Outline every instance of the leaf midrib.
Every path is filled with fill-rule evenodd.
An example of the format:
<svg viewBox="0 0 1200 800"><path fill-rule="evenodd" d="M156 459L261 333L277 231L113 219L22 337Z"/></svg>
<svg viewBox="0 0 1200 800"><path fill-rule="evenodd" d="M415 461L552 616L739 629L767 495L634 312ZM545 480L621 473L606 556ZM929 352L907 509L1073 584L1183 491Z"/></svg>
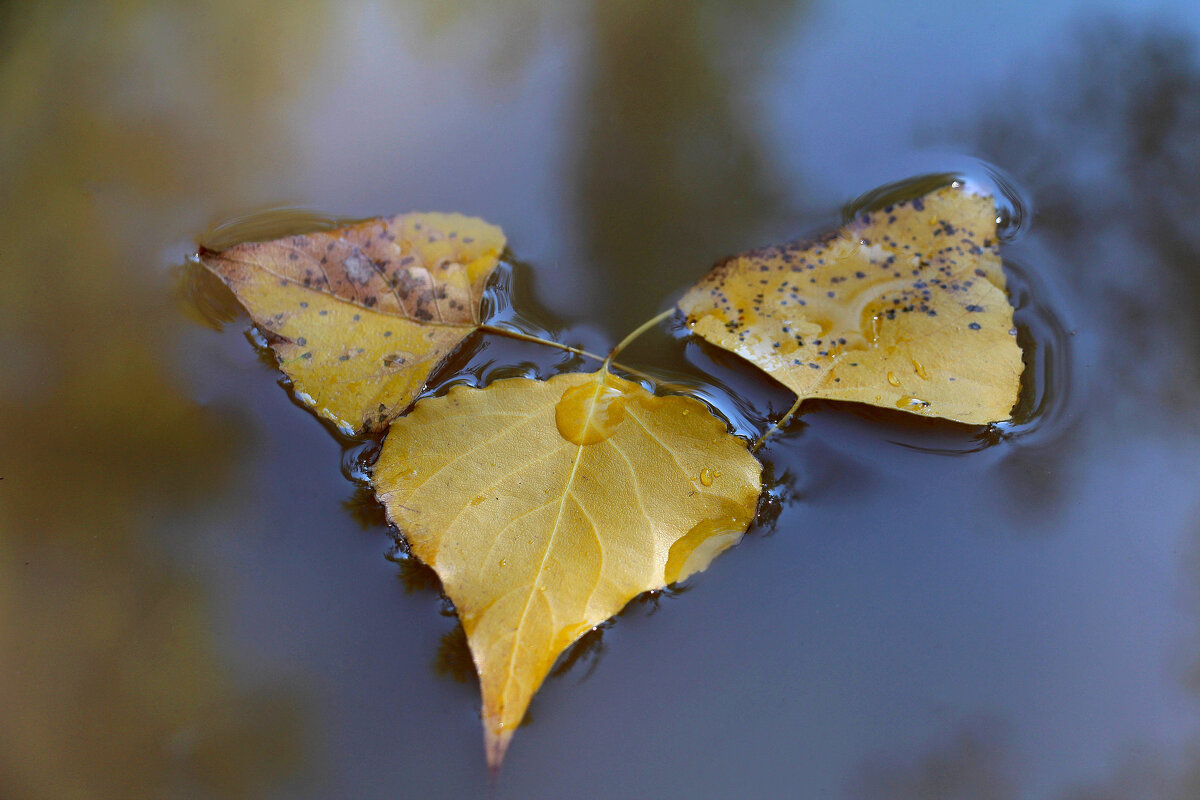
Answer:
<svg viewBox="0 0 1200 800"><path fill-rule="evenodd" d="M532 581L516 627L513 642L510 648L504 672L505 677L499 697L501 712L504 704L504 698L513 676L512 666L525 629L525 619L534 596L538 594L540 581L560 526L567 498L571 492L584 448L589 445L578 444L570 473L564 484L563 491L559 499L559 508L541 559ZM604 383L603 378L598 380L594 379L593 393L582 430L585 434L590 426L596 410L598 396ZM548 605L553 619L553 606ZM503 713L499 721L503 722Z"/></svg>

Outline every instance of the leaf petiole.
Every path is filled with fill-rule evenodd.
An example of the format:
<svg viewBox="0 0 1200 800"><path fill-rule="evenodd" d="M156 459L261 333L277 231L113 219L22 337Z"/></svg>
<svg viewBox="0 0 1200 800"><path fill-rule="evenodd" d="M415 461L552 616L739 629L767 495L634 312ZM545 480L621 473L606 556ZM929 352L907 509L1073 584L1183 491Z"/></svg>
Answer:
<svg viewBox="0 0 1200 800"><path fill-rule="evenodd" d="M675 314L675 308L672 307L641 324L626 336L615 346L612 349L604 360L604 367L606 370L612 362L615 356L639 336L665 319Z"/></svg>
<svg viewBox="0 0 1200 800"><path fill-rule="evenodd" d="M585 350L548 339L543 338L511 329L498 327L487 324L480 324L478 327L481 331L529 342L557 348L597 361L604 362L605 358Z"/></svg>
<svg viewBox="0 0 1200 800"><path fill-rule="evenodd" d="M771 435L785 426L796 412L805 398L804 396L798 396L796 400L783 416L769 427L749 448L751 453L756 453L764 445L766 441Z"/></svg>
<svg viewBox="0 0 1200 800"><path fill-rule="evenodd" d="M604 357L591 352L552 340L510 329L484 324L478 326L479 330L489 333L560 349L604 364L604 369L614 367L625 373L650 381L655 386L690 393L688 387L663 381L653 375L613 360L613 356L636 337L673 312L672 308L642 325L613 348L608 357Z"/></svg>

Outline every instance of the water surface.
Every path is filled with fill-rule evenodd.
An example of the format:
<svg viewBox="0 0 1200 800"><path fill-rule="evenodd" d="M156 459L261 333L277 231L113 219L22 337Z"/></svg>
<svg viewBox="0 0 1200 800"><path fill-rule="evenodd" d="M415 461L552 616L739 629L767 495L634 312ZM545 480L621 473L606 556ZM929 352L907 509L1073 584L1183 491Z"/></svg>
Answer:
<svg viewBox="0 0 1200 800"><path fill-rule="evenodd" d="M1200 794L1200 618L1198 469L1200 194L1200 16L1190 4L928 4L917 9L880 3L504 3L302 3L285 10L214 0L208 3L10 4L0 10L0 353L0 795L18 797L481 797L1188 798ZM197 242L220 241L223 223L281 207L312 209L311 224L413 209L460 210L501 224L510 238L513 305L522 316L596 352L667 305L722 255L836 226L858 196L927 173L959 173L1008 192L1012 205L1004 253L1032 378L1015 424L989 432L836 403L815 403L763 452L774 479L773 514L683 590L636 602L542 688L494 786L488 787L474 686L455 625L429 576L397 554L376 510L338 466L359 456L290 399L219 295L197 295L178 275ZM732 357L661 331L639 340L627 360L713 385L708 395L747 436L790 405L789 394ZM552 371L570 363L519 343L489 339L463 355L464 375Z"/></svg>

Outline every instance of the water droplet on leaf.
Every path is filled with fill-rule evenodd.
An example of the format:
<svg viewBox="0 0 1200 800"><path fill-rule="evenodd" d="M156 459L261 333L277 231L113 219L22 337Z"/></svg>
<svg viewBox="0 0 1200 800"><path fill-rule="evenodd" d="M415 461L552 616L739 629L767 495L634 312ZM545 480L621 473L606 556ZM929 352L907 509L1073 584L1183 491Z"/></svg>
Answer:
<svg viewBox="0 0 1200 800"><path fill-rule="evenodd" d="M613 434L625 417L624 406L632 384L609 373L592 380L567 389L555 407L555 418L557 429L564 439L578 445L588 445L603 441Z"/></svg>
<svg viewBox="0 0 1200 800"><path fill-rule="evenodd" d="M921 411L929 407L930 403L927 401L910 396L904 394L896 403L896 407L908 411Z"/></svg>

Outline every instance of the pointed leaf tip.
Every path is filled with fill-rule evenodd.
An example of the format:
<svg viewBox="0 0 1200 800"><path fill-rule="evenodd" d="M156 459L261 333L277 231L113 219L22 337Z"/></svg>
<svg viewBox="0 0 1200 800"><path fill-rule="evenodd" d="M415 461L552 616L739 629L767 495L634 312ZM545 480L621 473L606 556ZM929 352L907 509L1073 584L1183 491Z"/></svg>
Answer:
<svg viewBox="0 0 1200 800"><path fill-rule="evenodd" d="M621 610L631 598L704 569L720 551L736 542L754 516L761 487L761 466L737 437L699 401L679 396L655 397L640 386L607 373L559 375L547 381L512 379L497 381L484 390L457 386L444 396L422 399L408 415L392 422L375 467L373 482L391 520L401 529L415 554L437 571L460 616L480 678L488 762L497 768L537 689L561 653L580 636Z"/></svg>
<svg viewBox="0 0 1200 800"><path fill-rule="evenodd" d="M512 729L497 729L485 722L485 748L487 764L490 772L493 776L498 774L512 738L513 733Z"/></svg>

